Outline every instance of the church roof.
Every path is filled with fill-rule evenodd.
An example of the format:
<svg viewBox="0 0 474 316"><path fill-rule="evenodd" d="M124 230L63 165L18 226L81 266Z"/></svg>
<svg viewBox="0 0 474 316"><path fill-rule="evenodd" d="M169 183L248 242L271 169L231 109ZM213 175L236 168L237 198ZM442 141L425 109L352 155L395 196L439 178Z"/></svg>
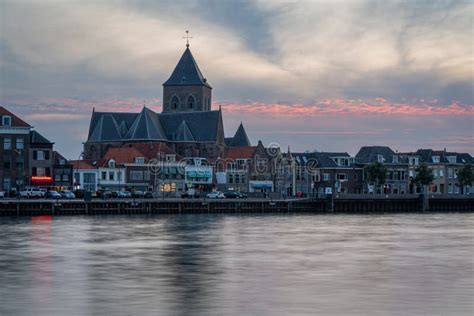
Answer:
<svg viewBox="0 0 474 316"><path fill-rule="evenodd" d="M172 140L176 137L175 134L182 122L185 121L193 137L196 142L215 142L217 138L219 119L219 111L205 111L203 112L187 112L165 113L161 113L159 116L162 124L167 133L167 139Z"/></svg>
<svg viewBox="0 0 474 316"><path fill-rule="evenodd" d="M88 141L108 141L121 140L122 137L119 131L119 127L113 115L108 113L99 117L93 129L91 125L92 132L89 137Z"/></svg>
<svg viewBox="0 0 474 316"><path fill-rule="evenodd" d="M234 136L230 138L225 138L225 144L229 147L244 147L251 146L251 143L248 137L244 127L242 123L241 123L238 128Z"/></svg>
<svg viewBox="0 0 474 316"><path fill-rule="evenodd" d="M144 107L140 113L136 118L132 125L127 133L124 138L127 140L166 140L165 132L156 113L145 107Z"/></svg>
<svg viewBox="0 0 474 316"><path fill-rule="evenodd" d="M207 87L212 88L207 82L207 81L203 76L188 46L187 47L169 79L162 86L185 86L196 85L200 86L203 85Z"/></svg>
<svg viewBox="0 0 474 316"><path fill-rule="evenodd" d="M141 141L160 140L175 141L193 139L194 142L213 142L217 141L220 120L219 111L190 112L162 113L159 114L145 107L140 113L131 113L93 112L91 122L88 142L117 141ZM183 122L185 120L185 126L181 126Z"/></svg>
<svg viewBox="0 0 474 316"><path fill-rule="evenodd" d="M174 136L174 141L187 142L194 142L195 140L185 120L183 120L176 131L175 135Z"/></svg>

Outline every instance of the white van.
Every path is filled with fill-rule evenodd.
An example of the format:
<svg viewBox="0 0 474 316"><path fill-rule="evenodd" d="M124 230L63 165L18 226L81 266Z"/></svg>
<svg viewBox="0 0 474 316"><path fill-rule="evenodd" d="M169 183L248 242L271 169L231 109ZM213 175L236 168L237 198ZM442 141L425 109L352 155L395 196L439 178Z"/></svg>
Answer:
<svg viewBox="0 0 474 316"><path fill-rule="evenodd" d="M42 192L41 189L37 188L26 188L20 192L20 196L26 198L40 198L44 196L43 190Z"/></svg>

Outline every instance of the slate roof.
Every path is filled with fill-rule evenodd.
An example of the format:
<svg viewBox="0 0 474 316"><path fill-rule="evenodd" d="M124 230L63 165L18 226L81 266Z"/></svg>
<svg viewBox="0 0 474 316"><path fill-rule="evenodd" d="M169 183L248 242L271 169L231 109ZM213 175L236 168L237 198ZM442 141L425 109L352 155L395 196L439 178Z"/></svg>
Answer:
<svg viewBox="0 0 474 316"><path fill-rule="evenodd" d="M456 156L456 163L461 164L474 164L474 159L469 153L447 152L443 150L422 149L418 149L415 154L420 157L420 162L429 163L433 163L432 156L440 156L440 163L449 163L448 158L446 157L452 156Z"/></svg>
<svg viewBox="0 0 474 316"><path fill-rule="evenodd" d="M220 119L220 114L218 110L214 111L192 112L163 113L158 114L163 127L166 132L167 139L171 140L175 139L175 134L182 122L185 121L196 142L214 142L217 140L218 126Z"/></svg>
<svg viewBox="0 0 474 316"><path fill-rule="evenodd" d="M136 118L129 130L123 139L130 140L166 140L166 136L163 128L159 119L158 114L145 107L144 107L140 113ZM117 131L119 130L117 125Z"/></svg>
<svg viewBox="0 0 474 316"><path fill-rule="evenodd" d="M117 122L112 114L106 113L99 118L89 138L90 141L112 141L121 140L122 137Z"/></svg>
<svg viewBox="0 0 474 316"><path fill-rule="evenodd" d="M118 141L178 141L181 139L193 139L193 142L215 142L217 139L220 120L220 111L163 113L159 114L145 107L140 113L133 113L93 112L87 142ZM181 126L184 120L186 126Z"/></svg>
<svg viewBox="0 0 474 316"><path fill-rule="evenodd" d="M91 160L70 160L69 163L73 166L73 170L80 169L95 169L97 168Z"/></svg>
<svg viewBox="0 0 474 316"><path fill-rule="evenodd" d="M242 147L251 146L251 143L248 137L242 122L241 122L234 136L232 137L228 137L224 139L225 145L228 147Z"/></svg>
<svg viewBox="0 0 474 316"><path fill-rule="evenodd" d="M30 131L30 143L35 144L39 144L52 145L53 143L51 142L39 133L37 131L33 130L34 131Z"/></svg>
<svg viewBox="0 0 474 316"><path fill-rule="evenodd" d="M175 68L169 79L162 86L188 86L192 85L205 86L212 89L212 88L202 74L189 48L187 47L178 63Z"/></svg>
<svg viewBox="0 0 474 316"><path fill-rule="evenodd" d="M14 127L31 127L31 126L16 115L11 112L4 107L2 106L0 106L0 118L3 116L10 116L11 118L11 126ZM3 120L0 119L0 125L3 124Z"/></svg>
<svg viewBox="0 0 474 316"><path fill-rule="evenodd" d="M378 161L378 155L382 155L386 163L392 163L393 156L397 154L393 150L386 146L362 146L355 157L357 163L365 164L369 164Z"/></svg>
<svg viewBox="0 0 474 316"><path fill-rule="evenodd" d="M195 140L185 120L183 120L177 129L174 135L174 141L187 142L194 142Z"/></svg>

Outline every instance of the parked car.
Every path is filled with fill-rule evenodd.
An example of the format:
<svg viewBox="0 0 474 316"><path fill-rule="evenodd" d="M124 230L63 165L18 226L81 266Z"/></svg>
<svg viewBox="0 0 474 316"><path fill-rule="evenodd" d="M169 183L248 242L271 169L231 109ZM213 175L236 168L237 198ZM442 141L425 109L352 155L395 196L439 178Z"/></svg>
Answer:
<svg viewBox="0 0 474 316"><path fill-rule="evenodd" d="M45 198L52 199L60 199L62 197L61 194L60 194L56 191L52 190L45 192Z"/></svg>
<svg viewBox="0 0 474 316"><path fill-rule="evenodd" d="M232 199L237 199L241 198L241 196L239 192L233 191L228 191L224 192L224 194L225 198Z"/></svg>
<svg viewBox="0 0 474 316"><path fill-rule="evenodd" d="M123 191L116 191L112 192L112 197L115 198L126 198L127 196L127 194Z"/></svg>
<svg viewBox="0 0 474 316"><path fill-rule="evenodd" d="M244 193L240 192L238 192L240 196L240 198L248 198L248 195Z"/></svg>
<svg viewBox="0 0 474 316"><path fill-rule="evenodd" d="M0 198L4 198L5 196L5 192L1 191L0 192Z"/></svg>
<svg viewBox="0 0 474 316"><path fill-rule="evenodd" d="M143 198L144 193L143 192L143 191L136 190L132 192L132 197L135 198Z"/></svg>
<svg viewBox="0 0 474 316"><path fill-rule="evenodd" d="M58 193L60 194L62 198L69 199L75 199L75 194L68 190L62 190Z"/></svg>
<svg viewBox="0 0 474 316"><path fill-rule="evenodd" d="M20 192L20 196L26 198L40 198L44 196L42 191L38 188L26 188Z"/></svg>
<svg viewBox="0 0 474 316"><path fill-rule="evenodd" d="M207 198L212 199L218 199L225 198L225 196L223 192L219 191L213 191L215 192L211 192L206 195Z"/></svg>
<svg viewBox="0 0 474 316"><path fill-rule="evenodd" d="M199 192L197 190L193 189L189 189L188 191L184 192L181 196L181 198L199 198L200 196Z"/></svg>
<svg viewBox="0 0 474 316"><path fill-rule="evenodd" d="M125 198L131 198L132 196L131 192L129 191L123 191L124 197Z"/></svg>
<svg viewBox="0 0 474 316"><path fill-rule="evenodd" d="M146 199L149 199L154 198L153 193L151 192L147 192L142 196Z"/></svg>

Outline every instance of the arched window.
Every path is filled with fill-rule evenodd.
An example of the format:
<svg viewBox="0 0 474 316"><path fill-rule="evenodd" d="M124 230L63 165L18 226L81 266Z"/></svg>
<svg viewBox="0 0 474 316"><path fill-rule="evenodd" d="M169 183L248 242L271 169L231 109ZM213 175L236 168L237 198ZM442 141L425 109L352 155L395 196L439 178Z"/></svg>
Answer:
<svg viewBox="0 0 474 316"><path fill-rule="evenodd" d="M187 100L187 104L189 109L193 109L195 105L195 101L194 97L190 95L191 96L188 96Z"/></svg>
<svg viewBox="0 0 474 316"><path fill-rule="evenodd" d="M179 100L177 96L173 96L171 101L171 105L172 109L176 109L174 110L178 109L179 105Z"/></svg>

